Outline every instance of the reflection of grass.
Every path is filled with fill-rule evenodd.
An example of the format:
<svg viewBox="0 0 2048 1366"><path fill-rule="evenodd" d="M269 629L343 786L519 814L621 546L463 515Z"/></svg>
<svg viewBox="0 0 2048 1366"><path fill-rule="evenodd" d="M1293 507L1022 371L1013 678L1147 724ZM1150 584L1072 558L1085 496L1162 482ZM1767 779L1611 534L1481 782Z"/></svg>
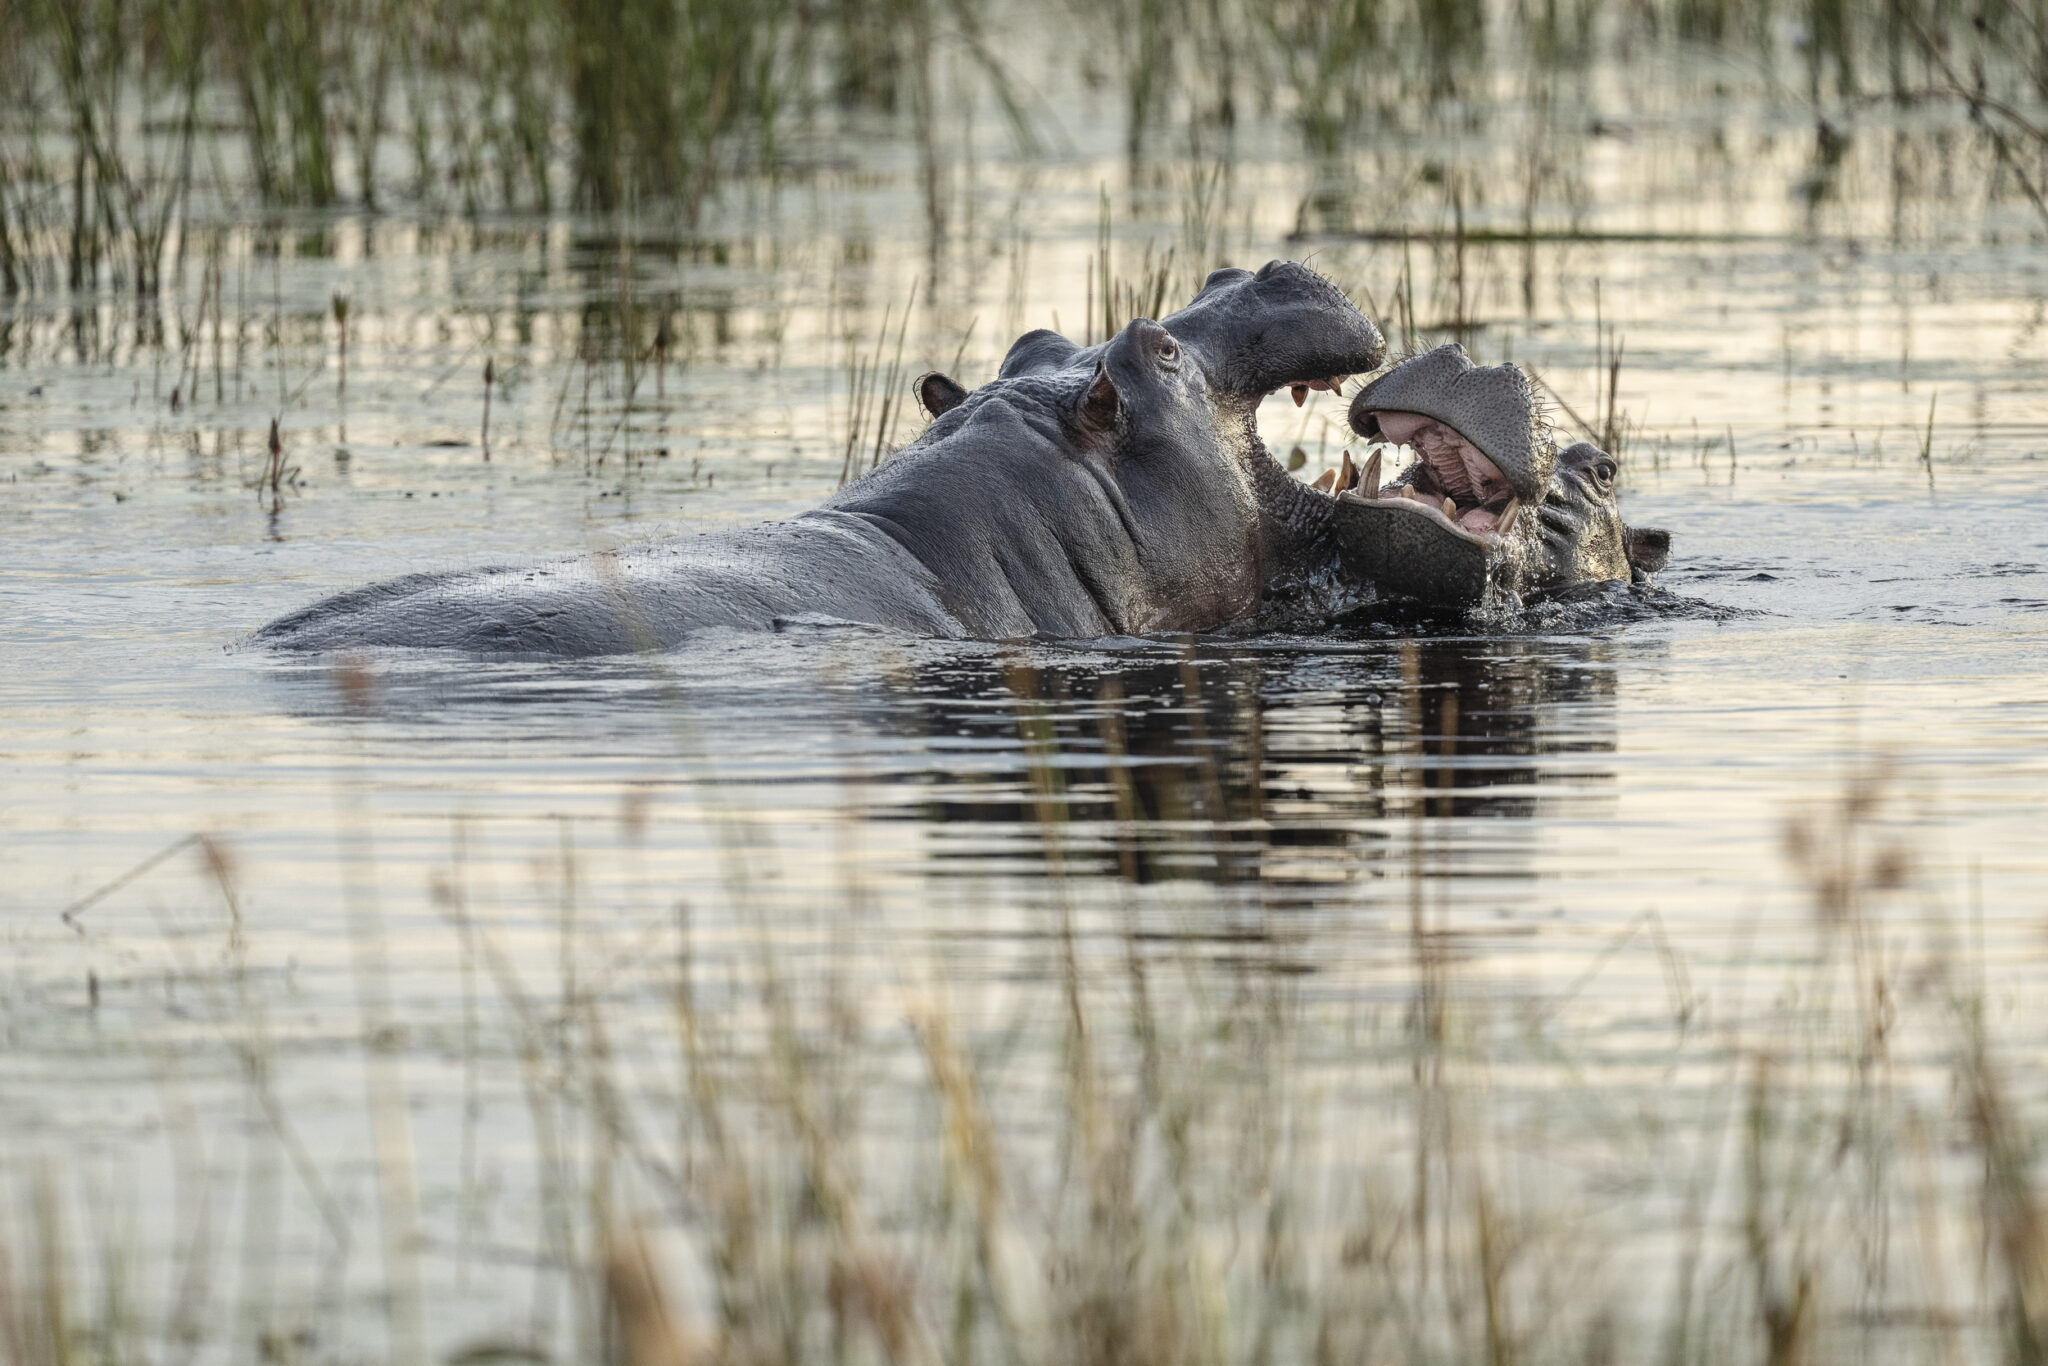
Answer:
<svg viewBox="0 0 2048 1366"><path fill-rule="evenodd" d="M715 929L684 905L619 924L589 899L576 825L559 822L554 858L534 868L534 921L520 922L478 867L478 830L461 825L431 890L463 963L459 1059L464 1078L462 1198L453 1216L413 1193L399 1068L432 1061L400 1040L363 806L349 788L339 803L359 885L349 895L387 1271L409 1304L417 1220L439 1259L469 1258L487 1199L474 1173L518 1166L531 1189L542 1302L567 1304L456 1355L619 1361L633 1366L818 1361L1101 1363L1750 1361L2039 1359L2048 1265L2031 1130L1998 1061L1982 999L1940 934L1909 954L1896 912L1928 894L1890 820L1891 780L1873 769L1785 823L1784 854L1811 914L1810 949L1765 967L1770 1003L1751 1008L1695 987L1686 957L1649 915L1621 932L1599 964L1637 944L1670 986L1665 1017L1576 1033L1571 1011L1593 974L1519 1001L1464 971L1473 927L1443 900L1434 762L1459 750L1456 706L1388 710L1389 803L1411 900L1369 943L1287 920L1230 889L1163 902L1132 881L1073 878L1079 842L1127 847L1151 837L1143 810L1230 862L1239 824L1225 819L1216 751L1191 730L1186 764L1151 765L1143 803L1131 792L1122 691L1106 682L1077 719L1050 679L1010 671L1026 815L1043 874L1019 971L885 936L857 858L848 856L833 903L798 912L773 896L763 832L710 789L732 920ZM0 1364L16 1366L206 1355L337 1361L354 1351L288 1297L223 1312L234 1279L231 1236L198 1236L224 1192L184 1169L177 1265L138 1268L117 1208L62 1166L22 1176L0 1237ZM284 1065L233 858L211 839L201 849L225 907L225 948L183 962L268 1115ZM1109 831L1076 818L1081 756L1107 774ZM253 1164L249 1237L299 1209ZM477 1108L478 1092L517 1088L526 1123ZM650 838L647 806L628 800L619 817L625 849ZM1203 701L1191 666L1176 703L1194 716L1229 701ZM375 685L358 669L339 680L356 707ZM394 1334L392 1359L415 1359L407 1331ZM300 1169L322 1204L330 1178ZM475 1262L470 1277L527 1273Z"/></svg>

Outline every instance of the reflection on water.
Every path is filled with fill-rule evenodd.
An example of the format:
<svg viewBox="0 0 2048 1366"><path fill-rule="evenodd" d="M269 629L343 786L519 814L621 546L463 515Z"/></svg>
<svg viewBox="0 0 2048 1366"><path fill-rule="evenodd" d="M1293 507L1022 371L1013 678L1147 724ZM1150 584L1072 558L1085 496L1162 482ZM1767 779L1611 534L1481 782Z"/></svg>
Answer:
<svg viewBox="0 0 2048 1366"><path fill-rule="evenodd" d="M1026 832L1024 857L1036 843L1035 824L1057 829L1052 852L1066 865L1143 883L1182 878L1257 885L1274 904L1315 903L1317 889L1335 880L1367 878L1387 850L1369 826L1408 817L1530 818L1539 806L1539 775L1563 777L1563 756L1595 755L1612 749L1614 671L1607 651L1568 644L1428 639L1334 653L1257 650L1163 660L1140 654L1078 664L946 666L917 674L918 725L937 755L986 753L1022 738L1031 787L995 786L976 771L933 774L933 793L909 817L944 827L968 858L1004 831ZM1613 779L1591 760L1571 760L1573 787L1599 788Z"/></svg>
<svg viewBox="0 0 2048 1366"><path fill-rule="evenodd" d="M76 897L24 898L5 1024L10 1132L31 1152L71 1144L93 1162L138 1162L131 1232L90 1199L60 1217L174 1271L216 1256L179 1236L200 1207L276 1268L234 1283L249 1331L300 1338L311 1356L403 1348L411 1331L455 1351L518 1351L598 1333L591 1306L621 1291L585 1277L643 1220L678 1313L772 1356L827 1352L836 1335L889 1334L880 1306L907 1296L927 1337L941 1307L1061 1358L1123 1359L1091 1295L1171 1317L1197 1288L1290 1340L1403 1341L1370 1306L1388 1295L1435 1352L1460 1356L1459 1307L1496 1275L1562 1351L1642 1329L1742 1342L1750 1300L1671 1305L1691 1278L1748 1272L1751 1244L1660 1213L1698 1201L1708 1229L1740 1229L1743 1199L1770 1199L1769 1257L1829 1230L1849 1249L1872 1230L1794 1193L1815 1180L1845 1198L1895 1200L1896 1165L1803 1170L1846 1116L1894 1135L1930 1121L1961 1026L1931 973L2023 986L2042 966L2026 925L1993 910L1959 961L1937 908L1956 873L1913 833L1912 798L1854 762L1848 792L1802 817L1804 855L1778 863L1779 818L1827 786L1772 774L1862 749L1833 718L1782 696L1779 623L1759 617L1579 636L1127 642L1103 648L946 646L863 631L718 638L663 659L534 666L373 657L343 669L239 655L195 678L172 658L98 685L89 740L22 732L17 764L103 779L127 751L189 746L182 782L137 781L117 824L10 817L30 885L74 864L95 869ZM1840 702L1889 745L1888 712L1926 722L1948 685L1879 674ZM2000 804L1997 773L1950 795L1949 827L1999 848L2033 803ZM1948 751L2042 712L1993 688L1950 715ZM165 734L164 688L191 698L204 683L246 729ZM1811 916L1811 895L1895 946L1875 962ZM2018 1001L1993 1008L2011 1057L2040 1042ZM1664 1291L1637 1319L1613 1298L1648 1274ZM1857 1050L1880 1048L1886 1094L1853 1083ZM1923 1253L1911 1247L1879 1258L1904 1287ZM834 1298L856 1265L879 1304ZM1236 1232L1266 1253L1194 1252ZM1525 1256L1495 1266L1487 1239L1511 1235ZM2040 877L2031 863L1992 875L2007 892ZM1697 1186L1725 1150L1729 1194ZM56 1236L27 1205L25 1247ZM1939 1180L1967 1192L1974 1152Z"/></svg>
<svg viewBox="0 0 2048 1366"><path fill-rule="evenodd" d="M2048 785L2040 472L2048 284L2033 207L1961 106L1864 102L1819 127L1805 74L1669 57L1598 60L1559 33L1529 80L1505 45L1421 51L1376 107L1312 63L1287 68L1302 104L1237 110L1221 157L1212 100L1187 148L1097 116L1129 92L1052 69L1039 96L1067 140L1028 156L986 109L915 137L816 134L800 169L738 182L687 233L660 217L244 212L200 197L159 296L42 288L0 301L0 1039L0 1363L122 1356L284 1361L627 1357L621 1258L639 1224L675 1312L746 1360L1633 1360L1994 1359L2031 1324L2042 1023L2040 795ZM977 382L1027 327L1101 334L1103 251L1118 287L1185 292L1211 262L1302 255L1357 293L1399 346L1447 339L1533 366L1555 391L1557 424L1623 430L1628 517L1676 534L1660 588L1542 606L1511 622L1356 619L1316 634L965 647L828 629L705 639L664 658L540 665L380 656L357 675L230 648L252 627L323 592L410 568L508 562L793 513L917 428L906 382L931 367ZM1344 446L1339 402L1264 409L1265 439L1315 472ZM264 483L273 416L294 478ZM1485 64L1428 96L1437 59Z"/></svg>

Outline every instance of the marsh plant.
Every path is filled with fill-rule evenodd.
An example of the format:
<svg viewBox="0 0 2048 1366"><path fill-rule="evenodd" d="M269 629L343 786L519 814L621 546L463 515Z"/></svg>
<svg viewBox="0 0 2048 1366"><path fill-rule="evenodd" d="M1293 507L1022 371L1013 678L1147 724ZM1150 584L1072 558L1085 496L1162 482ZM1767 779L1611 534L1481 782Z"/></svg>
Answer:
<svg viewBox="0 0 2048 1366"><path fill-rule="evenodd" d="M1112 90L1133 186L1153 160L1229 161L1242 117L1282 115L1312 159L1336 166L1390 132L1459 128L1511 85L1541 92L1606 54L1636 62L1644 52L1718 51L1808 99L1824 129L1841 129L1877 90L1902 105L1935 99L1965 107L2012 177L2041 199L2027 149L2039 150L2048 77L2048 16L2017 0L1962 7L1929 0L1693 0L1497 2L1486 0L1349 0L1336 6L1220 0L1128 0L1077 6L1054 26L1081 39L1041 50L1015 39L1046 31L1044 9L1064 0L839 0L820 6L729 0L437 0L421 5L365 0L313 6L254 0L5 0L0 5L0 289L119 284L149 295L182 260L188 221L261 204L660 214L689 226L732 177L798 178L809 172L787 149L811 132L895 120L916 152L928 224L937 241L957 210L952 170L978 106L992 106L1025 150L1058 143L1060 119L1029 93L1050 79Z"/></svg>
<svg viewBox="0 0 2048 1366"><path fill-rule="evenodd" d="M254 922L231 839L184 839L157 859L195 858L216 905L164 923L176 968L109 986L130 999L161 992L205 1030L151 1046L177 1191L165 1271L140 1276L134 1195L54 1156L10 1163L0 1259L0 1361L12 1366L164 1359L612 1360L633 1366L830 1361L1061 1363L2037 1361L2044 1337L2037 1117L2007 1082L1967 917L1919 872L1907 805L1888 767L1854 770L1835 794L1785 816L1782 853L1806 919L1787 940L1745 931L1718 965L1686 952L1648 912L1618 929L1584 976L1505 989L1466 967L1477 929L1444 880L1431 880L1433 768L1457 747L1457 707L1412 703L1413 760L1386 795L1407 893L1356 924L1290 919L1225 878L1148 882L1139 872L1210 850L1226 870L1237 783L1196 745L1168 777L1123 766L1126 704L1112 675L1079 721L1028 664L1009 670L1011 723L1030 770L1020 828L1041 878L1017 904L977 899L969 933L910 934L878 918L870 869L848 846L832 898L778 894L769 832L717 789L681 810L629 789L608 847L626 861L673 829L709 832L722 873L717 900L593 905L593 826L562 817L523 897L492 873L487 827L457 819L426 883L400 905L369 882L372 819L346 788L337 803L354 870L346 928L360 1028L348 1051L366 1079L360 1145L316 1144L288 1101L290 983ZM218 1050L247 1100L242 1191L211 1177L187 1088ZM431 924L451 972L438 1007L400 1006L389 934L401 919ZM1579 1006L1597 974L1632 955L1665 981L1661 1004L1624 1031ZM120 961L112 916L130 877L77 904L73 927ZM465 1286L527 1308L451 1341ZM349 664L335 678L349 708L374 706L375 676ZM419 1148L435 1087L458 1129ZM1069 878L1067 869L1106 857L1123 879Z"/></svg>

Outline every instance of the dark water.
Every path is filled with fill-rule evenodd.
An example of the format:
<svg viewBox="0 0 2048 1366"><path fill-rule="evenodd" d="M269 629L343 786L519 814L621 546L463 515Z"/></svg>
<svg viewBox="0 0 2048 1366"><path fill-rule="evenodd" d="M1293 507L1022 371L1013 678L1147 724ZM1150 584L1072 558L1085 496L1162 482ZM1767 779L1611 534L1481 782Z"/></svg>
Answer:
<svg viewBox="0 0 2048 1366"><path fill-rule="evenodd" d="M2048 521L2042 515L2048 262L2027 219L1980 206L1956 226L1936 182L1901 191L1874 137L1821 206L1798 196L1803 126L1765 101L1730 114L1754 153L1700 192L1702 113L1576 144L1595 237L1485 248L1294 234L1315 169L1285 161L1239 172L1223 256L1305 255L1381 309L1409 274L1426 305L1469 292L1473 352L1530 362L1573 409L1592 415L1611 337L1621 338L1628 520L1673 531L1673 561L1654 589L1549 606L1508 622L1360 621L1324 633L1016 646L941 644L852 629L702 638L667 657L546 666L390 656L355 675L233 647L247 630L321 593L415 567L518 561L795 512L830 493L845 462L849 367L919 286L902 367L984 379L1016 331L1083 316L1103 162L981 164L987 211L936 270L901 172L749 198L694 246L596 236L559 221L452 225L338 218L268 230L225 223L226 335L178 343L194 304L172 290L154 315L119 297L0 305L0 707L1 1155L21 1190L54 1180L83 1262L127 1259L142 1339L194 1301L222 1316L199 1350L235 1360L265 1333L306 1357L342 1356L426 1346L529 1342L571 1356L594 1330L570 1269L601 1254L599 1192L658 1221L690 1304L710 1302L703 1204L649 1158L681 1120L672 986L686 958L737 1076L773 1050L785 997L888 1233L911 1247L932 1216L917 1179L939 1161L911 1029L941 1004L986 1074L1025 1189L1057 1189L1063 1012L1076 992L1119 1021L1141 961L1220 1134L1284 1107L1298 1127L1278 1166L1315 1185L1349 1162L1400 1174L1436 1130L1411 1108L1417 1022L1452 999L1466 1024L1446 1026L1505 1205L1603 1266L1587 1285L1670 1284L1687 1200L1756 1057L1780 1057L1795 1095L1848 1094L1857 1015L1836 990L1819 865L1786 832L1804 813L1854 881L1900 992L1889 1060L1899 1134L1943 1108L1957 1036L1927 964L1958 953L2021 1101L2043 1092L2042 792L2048 791ZM1934 1255L1900 1232L1882 1295L1839 1268L1820 1272L1837 1305L1967 1306L1966 1276L1929 1290L1912 1257L1973 1257L1970 1159L1946 1148L1927 1161L1944 1199ZM679 336L672 365L582 364L579 337L652 323L666 307ZM1337 403L1265 411L1268 444L1335 460ZM1120 266L1176 231L1159 206L1118 226ZM281 410L292 484L260 489L266 420ZM613 1074L642 1130L628 1142L584 1085ZM1285 1017L1287 1046L1258 1055L1226 1024ZM328 299L353 297L346 389ZM1243 1211L1220 1193L1201 1236L1227 1242ZM497 370L488 462L479 446L484 356ZM1840 1209L1817 1194L1798 1227L1823 1244ZM1244 1263L1218 1253L1217 1293L1237 1304Z"/></svg>

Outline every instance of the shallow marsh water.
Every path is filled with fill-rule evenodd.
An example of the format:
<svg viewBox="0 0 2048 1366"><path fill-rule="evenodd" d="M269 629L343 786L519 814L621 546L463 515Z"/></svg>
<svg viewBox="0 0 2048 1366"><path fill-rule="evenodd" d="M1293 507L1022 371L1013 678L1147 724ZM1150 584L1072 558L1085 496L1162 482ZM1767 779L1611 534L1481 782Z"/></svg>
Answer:
<svg viewBox="0 0 2048 1366"><path fill-rule="evenodd" d="M1020 162L992 132L956 166L954 229L934 246L901 147L795 185L734 187L699 237L576 222L329 217L218 224L224 319L198 323L198 266L149 313L119 295L0 304L1 859L0 1149L18 1249L62 1244L80 1300L123 1300L108 1337L229 1360L592 1354L603 1344L592 1278L621 1229L643 1220L689 1317L791 1324L790 1340L895 1355L882 1291L846 1291L850 1268L896 1265L935 1341L959 1297L1029 1323L1033 1304L961 1230L980 1217L1047 1258L1038 1313L1056 1323L1098 1253L1132 1284L1179 1286L1231 1355L1340 1356L1346 1341L1458 1361L1477 1332L1462 1309L1498 1270L1530 1356L1678 1337L1677 1359L1764 1359L1762 1308L1811 1273L1830 1357L1998 1357L2001 1285L1977 1258L1991 1232L1952 1072L1975 1002L2012 1107L2038 1127L2048 1095L2042 795L2048 788L2048 528L2039 484L2048 447L2048 259L2027 206L1988 198L1956 120L1877 120L1818 170L1810 114L1768 95L1671 98L1652 73L1572 92L1534 217L1556 230L1524 245L1477 235L1522 225L1523 197L1481 192L1516 156L1516 123L1391 139L1332 170L1278 152L1235 162L1207 226L1174 215L1204 166L1168 162L1133 195L1111 144ZM925 368L981 381L1019 330L1086 317L1105 184L1121 273L1168 246L1247 264L1307 254L1403 341L1395 297L1414 299L1418 335L1529 363L1589 420L1618 337L1629 521L1674 532L1661 590L1495 623L1360 623L1319 635L964 647L826 627L701 640L662 658L552 665L393 657L336 668L234 648L247 630L323 592L419 566L517 561L791 513L828 495L847 463L850 364L903 349L895 403ZM964 1216L974 1188L949 1048L970 1061L1012 1212ZM1268 445L1334 462L1336 402L1263 412ZM1105 1228L1097 1124L1128 1134L1131 1254ZM768 1252L730 1270L732 1172L750 1172ZM1310 1312L1385 1262L1379 1317ZM260 489L265 424L281 411L290 484ZM637 367L578 356L624 326ZM1443 165L1477 188L1455 235ZM496 373L488 461L479 443L485 357ZM331 297L350 298L345 390Z"/></svg>

